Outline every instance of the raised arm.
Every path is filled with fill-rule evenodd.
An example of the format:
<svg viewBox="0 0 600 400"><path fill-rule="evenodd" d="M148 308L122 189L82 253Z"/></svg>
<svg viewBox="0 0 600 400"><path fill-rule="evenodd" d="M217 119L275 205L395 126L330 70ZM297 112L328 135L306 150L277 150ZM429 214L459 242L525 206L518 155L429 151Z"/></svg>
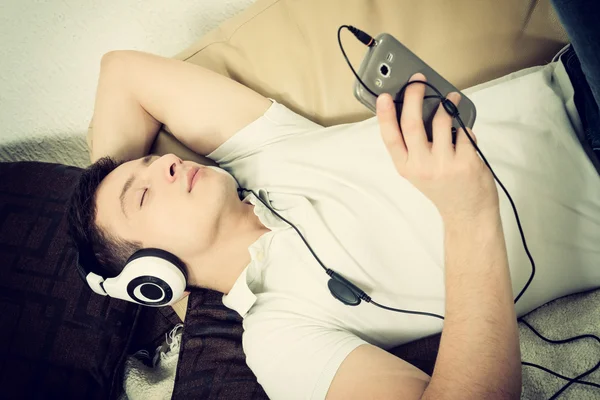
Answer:
<svg viewBox="0 0 600 400"><path fill-rule="evenodd" d="M181 61L135 51L114 51L103 55L92 124L92 162L105 155L124 160L136 159L147 154L162 124L166 125L177 138L195 152L206 156L240 129L262 115L271 104L268 99L237 82L202 67Z"/></svg>
<svg viewBox="0 0 600 400"><path fill-rule="evenodd" d="M433 143L428 143L422 121L422 104L424 93L424 84L413 84L408 87L405 93L400 132L391 96L381 96L378 100L378 115L382 137L399 174L407 179L436 205L443 219L445 228L445 260L446 312L439 350L433 374L429 377L407 363L373 346L361 346L353 351L339 368L328 393L328 400L373 398L386 399L516 399L520 398L521 382L520 353L516 317L504 238L499 212L497 191L491 174L479 158L464 132L460 132L454 147L451 138L451 119L441 106L433 122ZM456 104L459 99L457 95L448 97ZM415 78L425 80L421 74Z"/></svg>

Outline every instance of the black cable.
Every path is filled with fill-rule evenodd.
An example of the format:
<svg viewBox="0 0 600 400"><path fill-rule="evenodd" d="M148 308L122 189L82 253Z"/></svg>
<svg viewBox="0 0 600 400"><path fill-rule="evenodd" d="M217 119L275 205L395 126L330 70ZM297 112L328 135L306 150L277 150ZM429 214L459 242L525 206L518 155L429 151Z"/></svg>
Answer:
<svg viewBox="0 0 600 400"><path fill-rule="evenodd" d="M378 97L378 95L374 92L363 82L354 69L347 56L341 42L341 31L344 27L354 34L361 42L369 47L376 45L376 41L369 35L362 31L352 26L347 25L343 25L339 27L337 33L338 43L342 53L347 63L355 77L359 81L363 88L367 90L372 96ZM425 84L435 91L437 95L429 95L424 97L424 99L429 99L433 98L438 99L439 97L443 97L439 90L432 85L427 82L423 81L418 81ZM397 101L394 99L394 103L399 105L403 104L403 101ZM401 94L405 90L404 86L401 90Z"/></svg>
<svg viewBox="0 0 600 400"><path fill-rule="evenodd" d="M464 123L460 117L456 106L448 100L432 85L424 81L415 80L408 82L400 89L399 97L402 98L405 90L410 84L421 83L431 88L436 92L437 96L426 96L425 98L438 97L446 110L452 117L456 119L476 151L492 174L495 180L499 185L507 197L513 210L523 245L525 251L529 259L531 266L531 273L529 279L514 300L515 305L531 283L535 275L535 263L526 243L525 237L517 210L513 200L508 191L499 179L473 139L469 133ZM337 34L340 49L347 63L355 77L365 90L377 98L379 96L371 90L362 80L355 71L344 50L341 41L341 30L345 28L355 35L360 41L369 47L376 45L376 40L366 33L352 26L344 25L339 27ZM594 367L574 378L568 378L546 368L536 364L522 361L522 365L535 367L561 378L569 381L549 399L554 400L574 383L584 384L600 388L600 385L582 380L580 379L590 374L600 367L600 361ZM600 338L594 335L583 335L563 340L557 341L549 339L543 336L522 318L517 319L522 322L539 337L548 342L553 344L566 343L585 338L593 338L600 343ZM372 301L374 305L393 311L431 316L443 319L444 318L434 314L396 309L380 305ZM398 102L394 99L394 104L402 104L402 101Z"/></svg>
<svg viewBox="0 0 600 400"><path fill-rule="evenodd" d="M521 362L522 365L527 366L531 366L539 369L564 380L573 381L573 382L594 387L600 388L600 385L592 382L584 381L574 378L570 378L555 372L547 368L533 363L527 362ZM556 393L549 399L554 399L558 396ZM599 364L596 365L600 365L600 362Z"/></svg>
<svg viewBox="0 0 600 400"><path fill-rule="evenodd" d="M570 381L556 392L549 400L554 400L571 385L574 383L582 384L600 388L599 384L581 380L581 379L597 370L600 366L600 360L596 365L585 372L573 378L568 378L542 366L533 363L525 362L521 362L522 365L535 367L565 380ZM600 343L600 338L591 334L586 334L566 339L558 340L554 340L544 337L523 318L522 317L517 320L526 325L532 332L545 341L552 344L563 344L586 338L591 338Z"/></svg>
<svg viewBox="0 0 600 400"><path fill-rule="evenodd" d="M410 84L421 83L431 88L437 94L433 96L424 96L425 99L434 98L438 99L448 113L456 119L479 155L492 174L495 180L500 186L509 200L513 210L524 248L532 266L532 271L528 280L514 301L515 304L519 300L531 283L535 274L535 263L529 251L516 207L508 191L499 179L471 136L461 118L455 105L441 94L437 88L425 81L416 80L408 82L400 89L399 97L402 98L405 90ZM370 35L351 26L343 25L338 30L338 42L343 55L355 77L366 90L374 96L378 97L360 78L352 66L342 46L340 33L343 28L350 30L361 42L370 47L377 43ZM598 384L581 380L584 377L590 374L600 367L600 361L596 366L574 378L569 378L537 364L521 361L522 365L535 367L569 382L553 395L550 400L555 399L573 383L578 383L600 388ZM338 274L324 265L295 225L279 214L264 201L252 190L241 188L237 191L250 191L262 203L278 217L292 227L298 234L315 259L330 277ZM361 289L354 285L353 291L363 300L383 309L398 312L432 317L444 320L444 317L437 314L426 312L393 308L377 303ZM583 335L559 341L548 339L543 336L522 318L517 319L522 322L538 336L547 342L554 344L566 343L585 338L593 338L600 343L600 338L594 335ZM404 102L394 100L394 104L401 104Z"/></svg>
<svg viewBox="0 0 600 400"><path fill-rule="evenodd" d="M560 395L574 383L589 383L591 382L584 381L580 381L580 379L590 374L600 367L600 360L596 365L596 366L572 379L554 394L553 396L549 398L549 400L553 400L557 399ZM541 367L535 364L529 363L529 365L545 370L547 370L544 368L540 368ZM600 385L593 384L595 385L593 386L600 386Z"/></svg>
<svg viewBox="0 0 600 400"><path fill-rule="evenodd" d="M467 130L461 118L457 116L457 121L466 134L471 143L492 174L495 180L502 189L509 201L513 210L517 224L518 229L521 237L524 249L529 259L531 266L531 273L529 279L514 300L515 305L519 299L520 299L531 283L535 274L535 263L527 245L525 237L515 203L506 188L497 176L487 160L478 147Z"/></svg>
<svg viewBox="0 0 600 400"><path fill-rule="evenodd" d="M532 271L528 280L520 292L513 301L517 302L529 286L535 274L535 264L527 245L525 237L518 214L516 207L512 198L505 187L499 179L473 139L469 133L456 108L452 103L455 113L450 115L456 119L478 154L480 156L507 197L512 207L520 234L523 246L531 264ZM339 26L337 34L339 46L346 61L354 75L362 86L373 96L377 97L379 96L366 85L357 74L349 60L343 48L341 41L341 32L343 28L346 28L358 38L357 34L362 37L358 39L363 43L369 43L369 47L377 44L374 39L370 40L370 35L354 27L346 25ZM419 80L415 80L405 83L396 96L402 98L407 87L412 84L421 83L431 88L438 96L428 96L437 98L442 102L447 100L437 88L428 82ZM393 101L397 104L402 104L402 102Z"/></svg>
<svg viewBox="0 0 600 400"><path fill-rule="evenodd" d="M595 383L581 380L584 377L592 373L600 367L600 360L594 367L574 378L569 378L540 365L533 363L521 361L521 365L534 367L549 373L559 378L569 381L548 400L554 400L573 383L577 383L594 387L600 388L600 385ZM239 188L239 192L247 191L253 193L255 197L278 217L292 227L300 237L313 256L319 264L326 272L330 276L335 272L325 266L313 250L297 227L272 208L251 189ZM387 310L409 314L428 316L444 320L444 317L437 314L426 312L401 309L394 308L380 304L371 299L366 293L358 288L361 293L359 294L362 299L376 306ZM523 322L532 332L545 341L554 344L562 344L586 338L592 338L600 343L600 338L594 335L586 334L562 340L554 340L547 338L542 335L527 322L522 317L517 320Z"/></svg>
<svg viewBox="0 0 600 400"><path fill-rule="evenodd" d="M410 314L422 315L427 316L434 317L439 319L444 320L444 317L437 314L433 313L418 311L414 311L394 308L383 305L380 304L372 300L369 302L380 308L392 311Z"/></svg>
<svg viewBox="0 0 600 400"><path fill-rule="evenodd" d="M271 207L251 189L241 188L237 191L247 191L253 193L255 197L278 217L292 227L298 234L313 256L329 276L333 275L335 271L325 266L313 250L297 227L278 213ZM359 293L356 293L359 297L367 302L371 303L378 307L389 310L403 313L421 315L433 317L444 320L444 317L437 314L427 312L406 310L398 309L379 304L373 300L363 291L357 287Z"/></svg>
<svg viewBox="0 0 600 400"><path fill-rule="evenodd" d="M313 250L304 237L296 227L295 225L294 225L268 205L267 205L265 201L256 194L253 190L244 188L239 188L238 191L247 191L253 193L256 198L262 203L278 217L292 227L298 234L302 240L313 256L324 270L325 270L328 275L332 275L328 272L331 270L325 266Z"/></svg>

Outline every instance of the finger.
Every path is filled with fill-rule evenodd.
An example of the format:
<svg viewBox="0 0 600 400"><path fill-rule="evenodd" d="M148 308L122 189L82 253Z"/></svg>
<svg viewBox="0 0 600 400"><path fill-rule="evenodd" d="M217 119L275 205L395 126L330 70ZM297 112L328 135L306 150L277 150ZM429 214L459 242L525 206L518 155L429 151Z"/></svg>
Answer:
<svg viewBox="0 0 600 400"><path fill-rule="evenodd" d="M464 130L460 128L457 133L456 146L456 153L465 153L467 152L474 153L476 152L475 148L472 144ZM468 133L473 140L475 144L477 144L477 140L475 135L471 129L467 128Z"/></svg>
<svg viewBox="0 0 600 400"><path fill-rule="evenodd" d="M389 94L385 93L379 96L376 103L377 113L377 118L379 123L380 131L383 141L389 153L397 167L405 163L407 158L407 150L403 135L400 130L397 119L396 110L392 97Z"/></svg>
<svg viewBox="0 0 600 400"><path fill-rule="evenodd" d="M454 147L452 143L452 124L453 120L452 118L445 109L441 102L432 122L433 136L432 152L439 154L450 154L454 153ZM458 105L461 97L459 93L455 92L448 94L447 98L455 105Z"/></svg>
<svg viewBox="0 0 600 400"><path fill-rule="evenodd" d="M425 92L425 85L420 83L407 85L405 92L403 101L400 125L406 145L407 150L409 154L420 155L424 155L428 153L430 148L428 143L423 121L422 113L423 105L423 100ZM410 81L419 80L426 81L425 75L418 73L412 76Z"/></svg>

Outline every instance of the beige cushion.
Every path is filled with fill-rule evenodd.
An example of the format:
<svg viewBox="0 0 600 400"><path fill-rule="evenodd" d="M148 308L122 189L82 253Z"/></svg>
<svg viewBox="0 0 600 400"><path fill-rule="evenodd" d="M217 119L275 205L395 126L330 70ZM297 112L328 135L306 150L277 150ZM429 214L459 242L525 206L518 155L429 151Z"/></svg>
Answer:
<svg viewBox="0 0 600 400"><path fill-rule="evenodd" d="M353 25L375 36L382 32L391 33L454 85L462 89L529 66L547 63L566 42L567 38L548 0L477 0L257 0L253 5L225 23L176 56L176 58L200 65L232 78L266 96L273 98L300 114L322 125L359 121L372 115L352 96L353 77L342 56L337 43L337 28L343 24ZM206 163L210 162L185 148L166 132L161 131L151 151L158 154L175 153L184 158ZM345 30L341 39L351 62L358 68L366 49ZM182 303L176 309L181 317L186 305Z"/></svg>
<svg viewBox="0 0 600 400"><path fill-rule="evenodd" d="M454 0L450 1L440 0L258 0L247 9L229 20L175 57L213 70L236 80L266 96L271 97L318 123L326 126L365 119L372 115L354 99L352 92L353 77L338 48L336 34L339 24L352 24L375 36L383 31L391 33L457 87L465 88L529 66L546 63L568 40L548 0ZM183 157L198 158L162 130L153 148L159 154L175 151ZM343 32L343 43L352 63L358 68L366 49L348 33Z"/></svg>
<svg viewBox="0 0 600 400"><path fill-rule="evenodd" d="M352 91L353 77L340 52L336 37L338 26L351 23L374 36L382 32L391 33L453 84L462 89L529 66L547 63L566 42L567 38L548 0L533 1L513 0L455 0L451 1L439 0L257 0L251 7L228 21L179 54L176 58L200 65L232 78L264 95L272 98L314 121L325 126L361 120L372 116L354 97ZM182 155L183 147L162 131L152 150L159 154L174 152L197 161L208 162L188 151ZM342 36L343 44L352 63L358 68L366 48L345 31Z"/></svg>

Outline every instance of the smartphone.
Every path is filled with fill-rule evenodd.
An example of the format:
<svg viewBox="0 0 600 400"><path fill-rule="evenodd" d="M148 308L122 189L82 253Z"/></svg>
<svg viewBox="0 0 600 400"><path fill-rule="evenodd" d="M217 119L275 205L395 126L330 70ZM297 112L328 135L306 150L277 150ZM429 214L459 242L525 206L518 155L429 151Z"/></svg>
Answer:
<svg viewBox="0 0 600 400"><path fill-rule="evenodd" d="M376 44L370 47L359 68L358 75L365 85L376 94L389 93L398 102L403 100L400 90L413 74L420 72L424 74L428 82L438 89L444 97L451 92L460 92L461 100L458 106L459 114L466 127L473 128L476 116L476 110L472 101L390 34L383 33L375 38ZM437 98L428 98L423 100L423 119L428 140L432 142L432 122L441 100ZM376 113L376 97L369 93L357 79L354 85L354 95L359 101L374 113ZM402 110L402 104L396 104L397 119L399 123ZM432 88L426 87L425 96L436 95ZM461 128L457 121L453 119L453 128ZM453 143L455 138L453 133Z"/></svg>

